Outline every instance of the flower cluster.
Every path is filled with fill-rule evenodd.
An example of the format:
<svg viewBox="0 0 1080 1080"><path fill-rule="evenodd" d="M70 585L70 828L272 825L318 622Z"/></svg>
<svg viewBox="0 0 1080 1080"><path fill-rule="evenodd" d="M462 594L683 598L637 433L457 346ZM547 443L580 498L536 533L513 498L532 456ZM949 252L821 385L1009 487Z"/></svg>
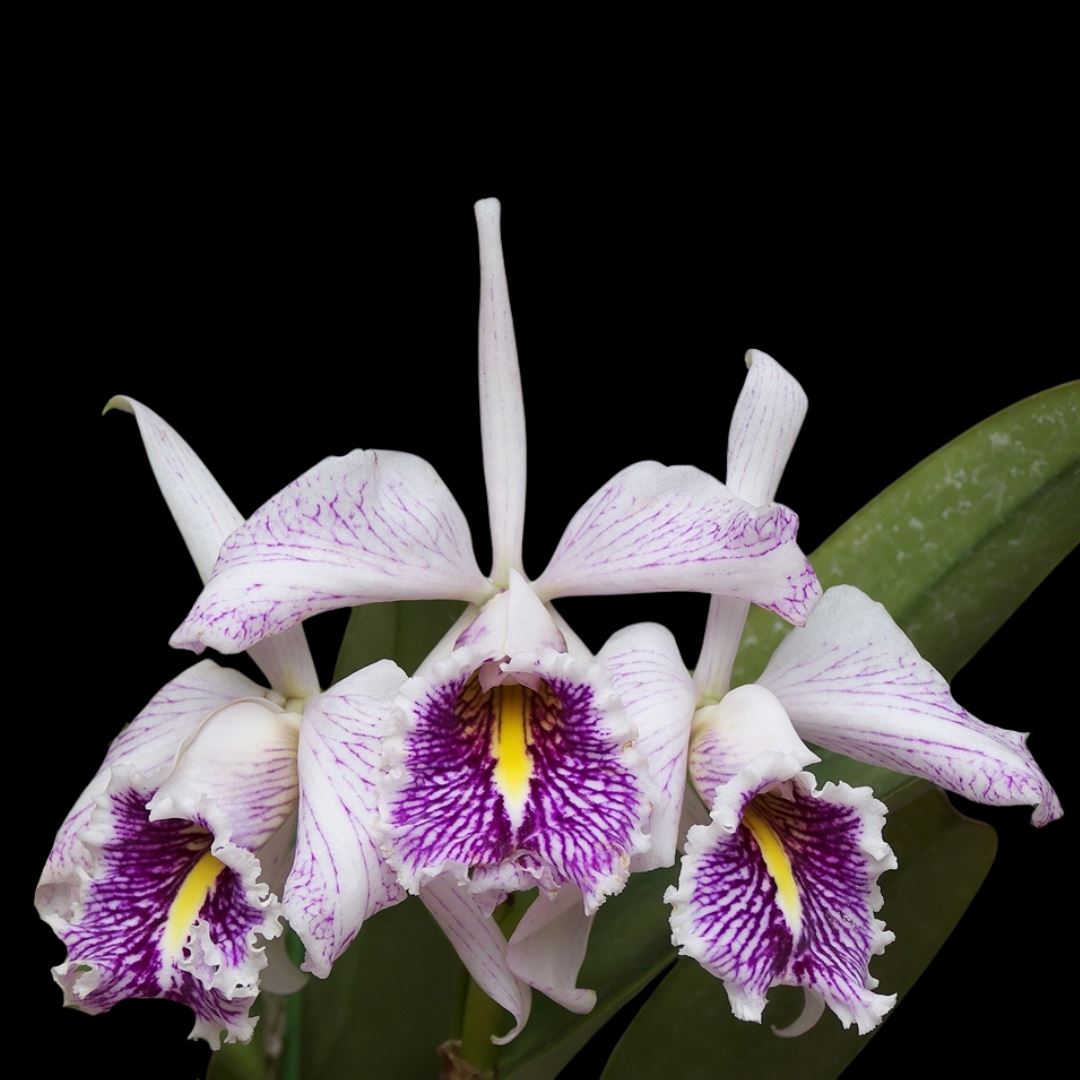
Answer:
<svg viewBox="0 0 1080 1080"><path fill-rule="evenodd" d="M676 863L688 778L708 815L688 830L678 887L668 890L674 941L725 983L736 1016L757 1021L771 985L801 985L809 1001L799 1031L828 1007L862 1032L874 1027L894 999L875 993L868 961L892 939L878 918L878 874L897 864L882 836L885 809L868 788L817 782L805 768L818 759L801 739L935 782L981 802L1034 805L1037 825L1060 815L1060 806L1018 734L987 726L966 713L881 606L850 586L822 590L796 539L797 515L772 500L806 409L801 388L770 357L754 352L731 426L726 484L697 469L641 461L617 473L571 519L544 573L530 582L521 563L526 465L524 412L495 199L476 204L481 264L479 359L483 448L493 554L490 574L478 568L464 514L433 467L413 454L371 449L321 461L245 521L181 436L144 405L124 397L110 403L134 414L156 477L206 586L171 642L192 651L249 652L270 686L203 659L164 687L122 733L61 827L37 891L38 909L66 944L68 958L53 971L69 1004L97 1013L130 996L184 1001L211 1045L251 1037L250 1006L261 989L289 993L304 981L279 947L283 918L305 945L304 971L323 978L369 917L415 893L441 925L479 986L515 1017L512 1039L527 1020L534 988L570 1010L588 1012L596 996L576 985L595 911L636 872ZM469 606L412 677L386 659L320 690L301 622L332 608L403 599L459 599ZM691 676L668 630L648 622L621 629L594 656L551 605L560 596L695 590L713 596L701 659ZM729 689L731 667L750 603L765 607L794 625L757 684ZM511 892L540 890L508 939L492 914Z"/></svg>

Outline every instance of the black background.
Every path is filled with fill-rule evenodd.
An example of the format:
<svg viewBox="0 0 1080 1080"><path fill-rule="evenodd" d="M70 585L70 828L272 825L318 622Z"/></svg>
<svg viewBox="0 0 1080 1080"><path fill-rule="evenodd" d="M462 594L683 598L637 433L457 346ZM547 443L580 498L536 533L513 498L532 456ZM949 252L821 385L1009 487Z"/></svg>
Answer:
<svg viewBox="0 0 1080 1080"><path fill-rule="evenodd" d="M335 141L332 132L244 116L206 126L177 108L166 116L101 117L75 103L24 219L33 237L22 281L32 328L21 363L36 386L7 401L19 424L13 472L28 485L8 526L22 548L16 577L26 578L30 639L19 641L10 690L26 746L19 760L36 795L18 814L28 850L15 885L17 938L27 940L20 1009L85 1061L101 1054L116 1077L194 1076L202 1051L184 1042L189 1015L163 1003L126 1003L104 1018L62 1011L47 970L64 952L27 902L53 833L119 727L191 659L166 644L197 592L197 579L156 489L130 417L98 414L111 394L132 394L162 413L195 447L245 513L323 456L360 446L415 451L434 462L469 517L481 566L490 558L479 447L475 365L477 265L471 202L499 194L530 434L525 569L538 574L572 512L619 467L646 457L722 472L727 426L750 345L770 352L804 384L811 411L778 497L798 511L807 552L890 481L957 433L1011 402L1076 374L1075 349L1065 331L1066 289L1057 254L1065 188L1056 157L1022 128L971 127L965 135L772 147L769 158L699 154L589 169L576 157L539 160L527 183L498 169L462 172L433 150L407 171L396 157ZM1071 1008L1069 819L1036 833L1023 810L962 806L999 829L1001 850L985 887L937 959L848 1073L859 1077L919 1068L930 1046L937 1066L1001 1067L1007 1057L1063 1050ZM1032 732L1031 748L1072 810L1071 592L1060 569L954 682L957 698L984 720ZM631 620L657 619L671 624L692 664L706 607L704 597L580 599L560 606L590 645ZM345 619L339 612L308 624L324 681ZM573 1075L599 1075L594 1061Z"/></svg>

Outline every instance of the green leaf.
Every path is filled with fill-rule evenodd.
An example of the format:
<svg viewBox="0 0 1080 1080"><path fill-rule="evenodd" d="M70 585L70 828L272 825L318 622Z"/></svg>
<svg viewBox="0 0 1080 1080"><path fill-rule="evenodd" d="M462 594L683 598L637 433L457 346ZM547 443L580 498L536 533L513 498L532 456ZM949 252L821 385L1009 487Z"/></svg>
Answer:
<svg viewBox="0 0 1080 1080"><path fill-rule="evenodd" d="M249 1044L227 1044L212 1054L206 1080L271 1080L261 1043L257 1034Z"/></svg>
<svg viewBox="0 0 1080 1080"><path fill-rule="evenodd" d="M391 658L411 675L462 613L466 605L459 601L400 601L367 605L353 609L339 651L334 676L335 683L357 670L381 659Z"/></svg>
<svg viewBox="0 0 1080 1080"><path fill-rule="evenodd" d="M459 1036L466 976L453 948L421 903L412 897L365 924L353 945L336 963L328 980L312 979L301 993L303 1025L301 1076L306 1080L353 1080L357 1077L435 1077L438 1073L437 1046Z"/></svg>
<svg viewBox="0 0 1080 1080"><path fill-rule="evenodd" d="M1072 382L1025 399L978 424L918 464L859 511L822 544L810 558L824 586L852 583L883 604L920 650L947 678L952 678L1080 540L1080 382ZM756 679L789 626L760 608L752 609L732 681L737 685Z"/></svg>
<svg viewBox="0 0 1080 1080"><path fill-rule="evenodd" d="M497 1076L511 1080L550 1080L618 1010L675 960L677 951L671 946L667 907L661 901L664 890L677 879L675 867L632 875L623 892L607 900L598 913L578 985L597 990L597 1005L590 1014L579 1015L568 1012L540 994L534 994L532 1015L524 1031L496 1056Z"/></svg>
<svg viewBox="0 0 1080 1080"><path fill-rule="evenodd" d="M418 900L410 898L367 923L326 980L311 979L299 995L301 1075L307 1080L353 1080L357 1076L435 1076L438 1071L437 1046L459 1034L466 978L458 958L440 929ZM407 601L363 606L352 611L336 664L335 681L375 661L389 656L411 674L456 620L466 605L452 601ZM271 1080L255 1075L250 1080Z"/></svg>
<svg viewBox="0 0 1080 1080"><path fill-rule="evenodd" d="M984 421L933 454L886 489L833 534L810 558L824 585L851 582L884 603L926 657L950 678L983 644L1080 539L1080 383L1071 383L1026 399ZM663 887L642 887L650 876L635 875L625 892L602 907L579 985L595 987L599 993L596 1011L584 1018L565 1013L539 997L528 1027L499 1057L500 1077L547 1080L578 1051L592 1033L673 959L674 951L665 941L667 909L661 902ZM925 799L927 786L920 781L826 751L813 771L822 779L869 786L892 807L888 837L900 834L903 808ZM760 608L752 610L734 671L736 685L756 679L789 626ZM648 930L603 933L605 912L618 912L625 905ZM890 891L899 888L900 874L884 879L891 911L903 903ZM908 953L922 970L934 950ZM992 844L992 830L980 830L982 851ZM959 912L940 932L943 941ZM622 917L614 914L608 926L619 926ZM591 972L610 972L605 983Z"/></svg>
<svg viewBox="0 0 1080 1080"><path fill-rule="evenodd" d="M752 1074L762 1080L833 1080L859 1052L869 1038L844 1029L830 1012L808 1034L791 1040L774 1037L769 1025L783 1026L795 1019L801 1009L802 993L787 987L773 990L761 1026L734 1020L722 983L690 959L681 959L641 1009L621 1039L602 1076L604 1080L649 1080L672 1077L688 1080ZM898 940L870 965L884 992L906 993L932 959L962 915L987 874L997 846L992 828L961 816L941 793L919 781L920 796L889 815L888 835L902 868L883 877L886 904L882 912Z"/></svg>

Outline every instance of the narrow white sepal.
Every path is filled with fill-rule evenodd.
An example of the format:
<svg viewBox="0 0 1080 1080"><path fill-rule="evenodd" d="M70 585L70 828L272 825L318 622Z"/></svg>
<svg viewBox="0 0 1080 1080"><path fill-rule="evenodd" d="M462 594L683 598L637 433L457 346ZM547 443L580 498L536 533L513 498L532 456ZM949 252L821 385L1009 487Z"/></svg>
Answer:
<svg viewBox="0 0 1080 1080"><path fill-rule="evenodd" d="M508 570L521 570L526 478L526 431L521 381L500 234L501 207L498 199L488 198L475 203L480 253L479 378L482 444L493 552L492 578L498 587L506 586Z"/></svg>

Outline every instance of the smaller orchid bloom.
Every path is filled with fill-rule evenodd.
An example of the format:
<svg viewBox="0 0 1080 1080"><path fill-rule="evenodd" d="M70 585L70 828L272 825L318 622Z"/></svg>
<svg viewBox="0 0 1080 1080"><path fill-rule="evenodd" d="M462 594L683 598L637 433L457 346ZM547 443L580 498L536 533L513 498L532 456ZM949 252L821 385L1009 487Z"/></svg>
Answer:
<svg viewBox="0 0 1080 1080"><path fill-rule="evenodd" d="M60 828L36 893L37 909L67 946L67 959L53 971L68 1004L96 1014L127 998L166 998L190 1005L197 1017L193 1033L217 1048L223 1030L227 1041L247 1041L255 1024L248 1011L261 988L287 994L304 982L279 947L271 960L264 943L279 937L284 914L307 947L306 969L324 977L369 914L405 897L378 852L373 835L376 795L371 763L390 723L391 704L405 674L388 660L372 665L321 694L302 627L249 649L273 690L205 659L166 685L110 746L105 761ZM139 402L120 397L109 404L134 413L158 482L204 582L224 537L243 520L203 464L173 429Z"/></svg>
<svg viewBox="0 0 1080 1080"><path fill-rule="evenodd" d="M953 698L945 679L923 658L881 605L850 585L828 588L805 622L782 641L756 684L727 689L747 609L741 602L714 596L701 659L695 674L699 698L689 752L689 774L712 819L689 829L678 886L668 890L674 943L723 981L736 1017L759 1022L769 988L775 985L801 986L808 996L804 1015L782 1035L803 1033L830 1007L843 1023L865 1033L892 1007L896 995L877 995L868 962L894 939L876 915L883 902L877 876L897 863L882 834L886 807L867 789L827 783L820 789L806 767L819 760L802 738L868 763L921 777L976 801L999 805L1033 804L1036 826L1061 816L1060 803L1025 746L1026 735L989 726L968 714ZM805 413L806 398L798 384L770 358L752 351L748 378L732 420L728 460L728 486L750 501L772 498Z"/></svg>
<svg viewBox="0 0 1080 1080"><path fill-rule="evenodd" d="M431 466L411 454L365 450L323 461L273 498L225 541L210 581L172 641L179 647L237 652L333 607L402 599L463 599L471 604L458 624L401 690L396 734L385 743L380 798L384 852L402 887L419 894L443 926L478 983L516 1017L515 1035L528 1014L528 987L536 987L571 1008L588 1009L594 998L574 985L592 916L607 896L620 890L630 872L674 863L694 691L670 632L650 624L617 633L594 658L549 603L554 597L671 590L722 593L760 604L799 624L821 589L796 541L797 517L783 505L747 502L698 469L641 462L622 470L574 515L543 575L529 583L521 564L526 471L524 407L499 229L500 204L491 198L476 204L481 266L479 351L482 442L494 560L487 578L477 567L464 514ZM490 916L508 892L536 886L542 893L507 943Z"/></svg>

